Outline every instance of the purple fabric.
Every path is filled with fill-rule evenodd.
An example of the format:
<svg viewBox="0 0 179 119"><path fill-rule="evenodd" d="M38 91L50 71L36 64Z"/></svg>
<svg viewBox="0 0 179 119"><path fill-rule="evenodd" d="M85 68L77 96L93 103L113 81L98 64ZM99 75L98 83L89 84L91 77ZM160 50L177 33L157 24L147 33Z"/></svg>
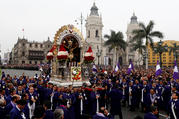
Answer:
<svg viewBox="0 0 179 119"><path fill-rule="evenodd" d="M119 71L120 67L118 62L118 64L116 66L114 71L116 72Z"/></svg>
<svg viewBox="0 0 179 119"><path fill-rule="evenodd" d="M174 80L179 79L179 74L176 61L175 62L173 73L174 71L173 76L173 78Z"/></svg>
<svg viewBox="0 0 179 119"><path fill-rule="evenodd" d="M127 74L130 74L133 69L134 71L134 67L132 61L131 61L128 68Z"/></svg>
<svg viewBox="0 0 179 119"><path fill-rule="evenodd" d="M159 61L157 61L156 70L156 76L158 76L162 74L162 71L160 67Z"/></svg>
<svg viewBox="0 0 179 119"><path fill-rule="evenodd" d="M92 70L93 72L97 72L97 69L94 63Z"/></svg>

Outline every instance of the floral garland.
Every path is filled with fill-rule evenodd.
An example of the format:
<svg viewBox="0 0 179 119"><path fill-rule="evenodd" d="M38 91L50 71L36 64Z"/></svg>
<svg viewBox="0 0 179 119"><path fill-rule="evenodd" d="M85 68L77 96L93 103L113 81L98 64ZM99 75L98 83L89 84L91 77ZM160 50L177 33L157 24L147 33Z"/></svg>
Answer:
<svg viewBox="0 0 179 119"><path fill-rule="evenodd" d="M87 63L92 63L94 61L94 57L92 56L85 56L84 59L84 63L89 64Z"/></svg>
<svg viewBox="0 0 179 119"><path fill-rule="evenodd" d="M53 56L47 56L47 60L52 60L53 58Z"/></svg>

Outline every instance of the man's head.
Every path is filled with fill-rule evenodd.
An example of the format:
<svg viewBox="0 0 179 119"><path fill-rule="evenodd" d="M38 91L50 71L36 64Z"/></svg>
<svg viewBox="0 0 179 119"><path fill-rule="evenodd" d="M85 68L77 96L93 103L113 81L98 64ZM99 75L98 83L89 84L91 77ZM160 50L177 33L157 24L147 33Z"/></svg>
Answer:
<svg viewBox="0 0 179 119"><path fill-rule="evenodd" d="M11 98L12 102L16 103L19 99L20 101L20 97L18 95L15 95Z"/></svg>
<svg viewBox="0 0 179 119"><path fill-rule="evenodd" d="M16 94L16 90L15 89L11 89L10 92L11 95L15 95Z"/></svg>
<svg viewBox="0 0 179 119"><path fill-rule="evenodd" d="M16 102L16 103L19 109L22 110L23 110L27 102L25 102L27 101L22 99L17 101Z"/></svg>
<svg viewBox="0 0 179 119"><path fill-rule="evenodd" d="M1 95L5 95L5 89L0 89L0 93Z"/></svg>
<svg viewBox="0 0 179 119"><path fill-rule="evenodd" d="M155 90L154 89L150 89L150 94L153 94L151 95L155 94Z"/></svg>
<svg viewBox="0 0 179 119"><path fill-rule="evenodd" d="M6 101L2 99L0 99L0 107L4 107L6 105Z"/></svg>
<svg viewBox="0 0 179 119"><path fill-rule="evenodd" d="M143 81L143 85L147 85L147 81Z"/></svg>
<svg viewBox="0 0 179 119"><path fill-rule="evenodd" d="M55 109L54 114L55 119L64 119L64 111L61 109Z"/></svg>
<svg viewBox="0 0 179 119"><path fill-rule="evenodd" d="M154 81L152 84L152 87L156 87L156 83Z"/></svg>
<svg viewBox="0 0 179 119"><path fill-rule="evenodd" d="M43 105L44 109L46 110L51 108L51 102L49 101L45 101Z"/></svg>
<svg viewBox="0 0 179 119"><path fill-rule="evenodd" d="M99 112L104 114L105 110L105 107L101 107L99 111Z"/></svg>
<svg viewBox="0 0 179 119"><path fill-rule="evenodd" d="M143 119L141 116L137 116L133 119Z"/></svg>
<svg viewBox="0 0 179 119"><path fill-rule="evenodd" d="M29 99L29 95L27 93L23 93L25 94L22 94L22 99L27 100Z"/></svg>
<svg viewBox="0 0 179 119"><path fill-rule="evenodd" d="M34 88L31 86L29 89L29 93L34 93Z"/></svg>
<svg viewBox="0 0 179 119"><path fill-rule="evenodd" d="M173 93L172 94L172 99L178 99L179 98L179 94L175 92Z"/></svg>
<svg viewBox="0 0 179 119"><path fill-rule="evenodd" d="M43 119L45 115L45 108L44 110L43 106L39 105L35 108L34 113L34 118L37 119Z"/></svg>
<svg viewBox="0 0 179 119"><path fill-rule="evenodd" d="M22 85L19 85L18 87L18 91L22 91Z"/></svg>
<svg viewBox="0 0 179 119"><path fill-rule="evenodd" d="M151 106L151 112L155 115L159 114L158 113L158 110L156 106Z"/></svg>
<svg viewBox="0 0 179 119"><path fill-rule="evenodd" d="M109 115L109 113L107 109L104 110L104 115L107 116Z"/></svg>

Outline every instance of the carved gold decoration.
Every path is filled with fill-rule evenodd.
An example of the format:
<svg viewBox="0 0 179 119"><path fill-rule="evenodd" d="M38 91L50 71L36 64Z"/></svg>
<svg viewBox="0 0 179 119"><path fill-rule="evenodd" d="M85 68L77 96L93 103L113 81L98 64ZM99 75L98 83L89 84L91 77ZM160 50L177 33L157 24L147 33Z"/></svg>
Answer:
<svg viewBox="0 0 179 119"><path fill-rule="evenodd" d="M56 33L54 39L54 43L52 44L58 46L57 42L62 32L63 33L65 30L75 32L76 33L80 36L82 44L83 43L85 43L85 41L80 31L81 30L79 30L75 27L72 25L64 25L66 26L62 26ZM57 47L54 51L54 55L57 56L58 52L58 51ZM67 33L66 35L68 35Z"/></svg>

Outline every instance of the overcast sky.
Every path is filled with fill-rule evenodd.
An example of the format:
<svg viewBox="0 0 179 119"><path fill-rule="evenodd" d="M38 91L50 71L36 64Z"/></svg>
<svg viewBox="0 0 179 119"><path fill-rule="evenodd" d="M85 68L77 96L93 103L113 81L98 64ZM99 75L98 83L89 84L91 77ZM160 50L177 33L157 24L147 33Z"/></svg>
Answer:
<svg viewBox="0 0 179 119"><path fill-rule="evenodd" d="M48 35L53 41L54 35L59 28L64 25L70 24L74 24L76 27L81 28L74 21L80 17L81 12L86 19L87 14L90 14L90 9L93 4L94 0L0 0L0 41L2 52L9 50L9 52L17 41L18 36L22 38L23 34L22 29L24 29L24 33L26 38L31 41L42 41L47 40ZM96 0L96 5L99 9L99 13L102 14L103 22L104 26L103 31L103 35L108 34L111 29L118 31L119 30L125 34L127 29L127 25L130 21L130 19L134 11L139 21L143 21L141 22L148 23L151 19L156 23L154 30L159 30L164 33L165 37L164 40L179 40L179 0Z"/></svg>

